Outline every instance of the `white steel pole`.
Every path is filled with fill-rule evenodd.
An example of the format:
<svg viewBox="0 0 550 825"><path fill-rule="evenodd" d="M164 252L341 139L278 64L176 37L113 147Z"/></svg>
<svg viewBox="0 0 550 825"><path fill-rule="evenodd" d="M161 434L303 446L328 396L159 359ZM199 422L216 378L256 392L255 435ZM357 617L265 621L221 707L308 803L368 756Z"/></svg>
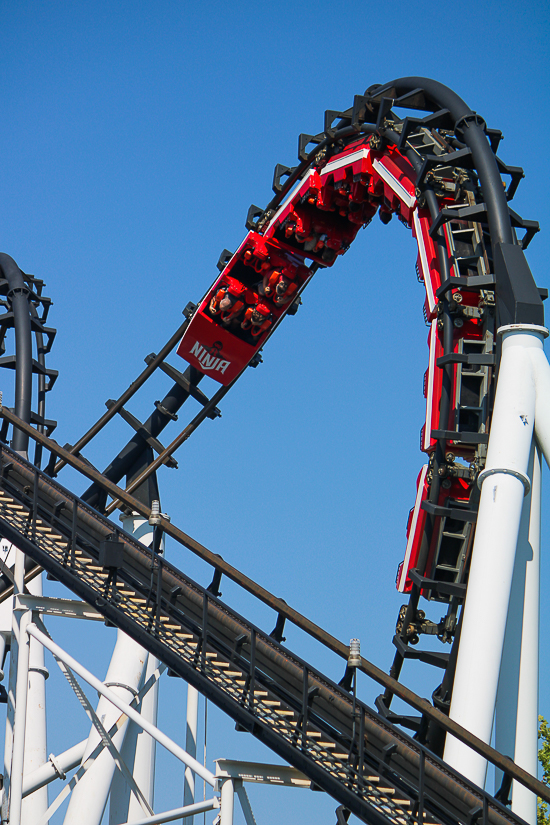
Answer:
<svg viewBox="0 0 550 825"><path fill-rule="evenodd" d="M46 722L46 680L49 674L44 661L44 647L36 640L31 638L30 644L25 751L25 774L33 772L45 764L47 760ZM45 785L23 801L22 810L22 820L23 824L38 822L42 819L48 807L48 792ZM30 582L28 586L29 592L35 596L43 596L42 574Z"/></svg>
<svg viewBox="0 0 550 825"><path fill-rule="evenodd" d="M547 463L550 467L550 365L544 352L541 348L530 353L535 375L536 391L535 432L538 443L543 453Z"/></svg>
<svg viewBox="0 0 550 825"><path fill-rule="evenodd" d="M534 452L528 544L531 554L526 566L524 601L517 709L516 735L514 761L533 776L537 776L538 758L538 698L540 599L540 535L541 513L541 459L539 449L536 445ZM512 786L512 811L531 825L537 825L537 802L536 795L514 780Z"/></svg>
<svg viewBox="0 0 550 825"><path fill-rule="evenodd" d="M48 649L62 661L77 675L89 684L116 707L147 732L159 743L186 765L188 765L212 787L216 786L216 780L214 774L192 757L165 734L149 722L137 711L122 700L111 690L58 645L41 632L36 625L32 624L28 627L27 632L39 640Z"/></svg>
<svg viewBox="0 0 550 825"><path fill-rule="evenodd" d="M126 823L123 825L159 825L162 823L171 822L179 818L189 819L195 814L201 813L219 808L218 800L215 798L197 803L192 805L172 810L130 823Z"/></svg>
<svg viewBox="0 0 550 825"><path fill-rule="evenodd" d="M514 325L498 330L502 337L502 354L485 470L480 475L481 496L459 647L450 713L451 718L486 742L490 741L516 550L524 496L529 486L527 473L534 423L536 397L534 371L530 355L531 350L542 349L547 329L525 325ZM485 782L486 760L453 737L448 735L443 759L482 788Z"/></svg>
<svg viewBox="0 0 550 825"><path fill-rule="evenodd" d="M11 781L14 730L16 703L18 656L18 650L20 639L20 628L21 612L14 614L13 609L13 598L9 611L11 615L10 660L7 712L5 736L4 765L4 774L2 794L2 823L9 822L9 808ZM14 571L14 594L20 594L24 592L24 554L16 548L13 548L15 552ZM5 610L9 610L6 605Z"/></svg>
<svg viewBox="0 0 550 825"><path fill-rule="evenodd" d="M27 627L32 621L31 611L16 609L14 613L15 620L19 626L19 636L15 709L15 723L14 721L9 806L9 819L10 825L21 825L23 773L24 767L26 720L27 700L27 688L29 672L29 661L30 639L26 631Z"/></svg>
<svg viewBox="0 0 550 825"><path fill-rule="evenodd" d="M57 756L50 755L48 761L39 768L31 773L25 773L23 783L23 797L33 794L36 790L45 786L57 778L64 778L65 774L80 764L87 744L87 740L83 740Z"/></svg>
<svg viewBox="0 0 550 825"><path fill-rule="evenodd" d="M63 825L100 825L108 797L116 765L108 750L104 749L73 790ZM140 646L122 632L118 631L116 644L106 678L105 683L124 704L131 701L137 693L143 675L146 653ZM105 698L101 697L97 709L97 715L108 731L119 715L116 708ZM83 763L101 740L97 729L92 726L83 758ZM111 740L119 752L122 748L127 730L128 720L125 721Z"/></svg>
<svg viewBox="0 0 550 825"><path fill-rule="evenodd" d="M495 749L513 759L516 746L516 734L518 710L518 697L520 674L520 663L526 630L524 626L524 613L526 601L526 581L533 559L533 550L530 543L532 504L537 494L533 487L533 476L536 446L533 440L530 455L528 473L531 485L531 489L524 499L518 539L501 665L495 713ZM499 791L504 775L501 770L495 769L495 792ZM538 630L536 634L538 640Z"/></svg>
<svg viewBox="0 0 550 825"><path fill-rule="evenodd" d="M223 783L221 787L220 806L220 825L233 825L234 805L234 784L232 778L223 779Z"/></svg>
<svg viewBox="0 0 550 825"><path fill-rule="evenodd" d="M531 489L524 499L509 604L496 703L494 729L494 746L499 752L513 758L516 740L516 720L517 712L520 662L522 643L522 632L525 596L525 585L527 566L533 554L529 545L529 528L531 509L533 467L535 446L533 441L530 456L528 474L531 484ZM500 770L495 768L495 794L500 788L504 774Z"/></svg>
<svg viewBox="0 0 550 825"><path fill-rule="evenodd" d="M4 736L4 776L2 786L2 825L9 820L9 802L11 767L11 759L13 751L13 725L15 718L15 693L17 682L17 651L18 635L16 639L16 629L18 631L13 613L13 597L8 604L0 605L0 614L5 621L9 621L10 629L9 635L10 643L10 668L8 680L8 701L6 711L6 728ZM14 573L14 592L23 593L25 571L23 565L25 556L21 556L22 562L18 563L17 550L13 569Z"/></svg>
<svg viewBox="0 0 550 825"><path fill-rule="evenodd" d="M121 756L129 768L146 801L152 809L154 802L154 788L156 741L130 720ZM112 781L109 808L109 824L114 825L124 821L132 822L142 819L143 811L139 802L131 792L125 778L120 771L116 771ZM151 545L153 537L153 529L141 515L133 513L120 518L124 529L147 547ZM157 679L142 701L140 711L143 717L156 726L157 721L159 684ZM146 670L144 679L145 683L159 666L158 660L150 654L146 654Z"/></svg>
<svg viewBox="0 0 550 825"><path fill-rule="evenodd" d="M156 749L156 741L131 720L121 755L132 773L134 779L150 807L154 807L155 757ZM123 821L134 822L143 818L143 810L135 795L131 794L129 786L121 773L116 771L111 788L110 805L110 825L115 825ZM143 717L156 726L157 716L159 683L158 678L143 698L139 709ZM152 676L159 665L159 661L148 653L144 683Z"/></svg>
<svg viewBox="0 0 550 825"><path fill-rule="evenodd" d="M186 741L186 751L196 759L197 743L198 713L199 695L197 689L188 684L187 689ZM186 768L184 776L184 805L190 805L194 802L195 794L195 782L194 775L190 768ZM191 818L189 823L193 824L193 818Z"/></svg>

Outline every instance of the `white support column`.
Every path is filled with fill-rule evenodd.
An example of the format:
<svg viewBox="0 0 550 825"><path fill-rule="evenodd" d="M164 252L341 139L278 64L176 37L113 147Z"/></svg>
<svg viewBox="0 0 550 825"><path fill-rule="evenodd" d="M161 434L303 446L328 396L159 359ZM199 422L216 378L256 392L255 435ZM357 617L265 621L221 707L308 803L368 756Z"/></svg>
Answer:
<svg viewBox="0 0 550 825"><path fill-rule="evenodd" d="M110 753L105 749L74 788L64 820L64 825L100 825L109 793L116 765ZM142 648L122 632L118 631L116 645L104 684L119 698L126 703L130 703L137 693L143 674L147 654ZM109 729L119 716L118 710L105 697L101 697L97 707L97 714L105 729ZM100 741L99 732L92 726L83 758L83 763ZM123 746L128 724L127 719L112 739L119 753Z"/></svg>
<svg viewBox="0 0 550 825"><path fill-rule="evenodd" d="M522 629L524 612L526 572L529 561L532 557L532 552L529 546L529 530L532 488L524 499L512 583L499 679L495 713L494 745L497 750L513 759L516 739L516 716L517 712L520 662L522 643ZM495 793L499 790L503 777L503 771L495 768ZM532 485L532 473L535 447L533 442L530 457L528 475Z"/></svg>
<svg viewBox="0 0 550 825"><path fill-rule="evenodd" d="M539 445L544 455L548 466L550 467L550 365L545 354L543 348L531 351L530 356L533 365L536 387L535 434Z"/></svg>
<svg viewBox="0 0 550 825"><path fill-rule="evenodd" d="M517 708L516 735L514 761L533 776L537 776L538 760L538 708L540 593L540 536L541 514L541 459L539 449L537 445L534 451L528 543L530 555L526 565L525 582L525 592L522 629L522 636ZM531 825L537 825L537 804L536 795L514 780L512 787L512 811Z"/></svg>
<svg viewBox="0 0 550 825"><path fill-rule="evenodd" d="M18 658L18 651L20 639L20 628L21 612L13 613L13 598L10 604L5 604L0 611L5 621L9 621L11 625L10 642L10 663L4 756L4 776L2 794L2 824L9 821L9 806L11 787L12 763L16 701ZM24 592L24 554L16 548L13 548L14 555L14 590L16 594Z"/></svg>
<svg viewBox="0 0 550 825"><path fill-rule="evenodd" d="M83 740L57 756L51 755L46 763L36 770L31 773L25 772L23 784L23 798L33 793L38 789L44 787L51 782L58 778L64 778L63 775L70 771L80 764L87 744L87 740Z"/></svg>
<svg viewBox="0 0 550 825"><path fill-rule="evenodd" d="M187 689L186 739L186 751L196 759L197 743L198 711L199 695L197 689L188 684ZM184 807L193 804L195 796L195 780L194 775L190 768L186 768L184 776ZM190 825L194 822L192 816L190 819Z"/></svg>
<svg viewBox="0 0 550 825"><path fill-rule="evenodd" d="M240 802L243 813L245 819L246 825L257 825L252 809L246 790L242 781L235 783L235 789Z"/></svg>
<svg viewBox="0 0 550 825"><path fill-rule="evenodd" d="M130 722L121 755L131 771L136 782L149 805L153 808L154 798L155 759L156 741L138 727L134 722ZM109 811L109 821L110 825L122 822L132 822L142 820L143 811L139 802L131 792L127 782L120 772L116 770L111 787ZM147 547L151 545L154 530L141 515L134 513L128 516L121 516L123 529ZM140 710L142 716L156 726L158 709L158 696L159 686L157 681L143 699ZM147 653L145 683L159 666L159 661Z"/></svg>
<svg viewBox="0 0 550 825"><path fill-rule="evenodd" d="M221 787L220 806L220 825L233 825L234 805L234 782L232 778L223 779L223 783Z"/></svg>
<svg viewBox="0 0 550 825"><path fill-rule="evenodd" d="M189 766L213 788L216 784L216 779L212 772L191 756L166 735L147 720L134 708L125 702L110 688L98 679L58 645L40 631L36 625L32 624L28 627L28 633L39 640L49 650L62 661L78 676L89 684L130 719L135 722L178 759L185 764Z"/></svg>
<svg viewBox="0 0 550 825"><path fill-rule="evenodd" d="M29 610L14 610L15 621L18 625L19 643L18 647L17 678L15 705L15 720L14 724L9 805L9 819L10 825L21 825L22 819L22 794L25 748L26 718L28 690L30 639L26 631L27 626L32 622L32 616Z"/></svg>
<svg viewBox="0 0 550 825"><path fill-rule="evenodd" d="M44 650L41 644L35 639L30 639L30 648L25 749L25 774L30 773L38 769L47 762L46 719L46 680L49 675L44 663ZM44 815L48 807L48 792L45 785L23 801L22 812L22 820L23 824L39 822ZM35 596L42 596L42 574L31 581L28 586L29 592Z"/></svg>
<svg viewBox="0 0 550 825"><path fill-rule="evenodd" d="M534 370L530 351L542 350L546 329L539 327L517 325L500 329L503 340L501 362L485 470L480 475L481 495L461 635L450 713L451 718L486 742L490 741L516 550L524 496L529 486L527 472L534 424L536 396ZM452 737L448 735L444 757L455 769L483 788L485 780L486 760Z"/></svg>

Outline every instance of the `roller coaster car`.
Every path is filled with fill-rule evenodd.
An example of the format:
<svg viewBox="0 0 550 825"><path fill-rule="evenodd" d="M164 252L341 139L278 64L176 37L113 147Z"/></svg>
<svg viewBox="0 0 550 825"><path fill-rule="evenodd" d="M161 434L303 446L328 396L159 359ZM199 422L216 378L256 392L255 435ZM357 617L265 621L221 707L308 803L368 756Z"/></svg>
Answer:
<svg viewBox="0 0 550 825"><path fill-rule="evenodd" d="M277 239L281 245L325 266L332 266L338 255L344 253L354 239L360 227L369 223L379 206L390 215L397 206L395 192L391 193L391 203L386 202L384 182L373 170L370 147L364 138L347 146L345 150L331 157L328 162L319 162L316 168L311 169L281 205L267 228L266 235Z"/></svg>
<svg viewBox="0 0 550 825"><path fill-rule="evenodd" d="M276 241L250 231L243 243L229 261L196 310L177 350L178 354L199 370L224 385L231 383L243 370L262 346L272 326L282 318L291 306L298 292L312 275L302 258L284 248Z"/></svg>

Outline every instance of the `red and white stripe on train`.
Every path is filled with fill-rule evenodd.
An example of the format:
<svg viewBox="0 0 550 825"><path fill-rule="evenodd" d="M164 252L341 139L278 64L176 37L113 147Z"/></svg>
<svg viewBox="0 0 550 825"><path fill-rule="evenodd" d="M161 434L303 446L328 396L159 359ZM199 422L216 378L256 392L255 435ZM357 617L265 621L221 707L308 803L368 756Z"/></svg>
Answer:
<svg viewBox="0 0 550 825"><path fill-rule="evenodd" d="M438 428L443 371L437 365L437 359L444 353L437 318L437 293L441 280L436 247L430 235L431 219L429 211L417 203L415 188L416 175L411 164L393 145L380 152L371 148L369 138L362 137L353 141L340 153L325 161L315 162L291 189L261 234L251 230L232 256L196 310L178 348L178 354L191 364L223 385L229 384L242 372L262 346L274 325L282 319L313 274L310 262L329 267L348 249L360 228L368 224L377 212L385 224L395 214L411 229L418 246L417 270L425 287L424 315L429 325L429 361L424 380L426 420L421 432L421 450L430 455L436 444L431 431ZM408 593L413 585L407 573L417 564L426 518L422 505L429 492L429 467L425 465L418 476L415 506L409 515L405 558L399 567L396 584L399 591ZM461 479L453 479L449 488L441 488L438 504L443 507L447 498L467 503L469 486ZM460 339L482 340L482 323L473 317L455 332L455 352ZM477 305L479 295L462 291L462 301ZM430 569L435 545L425 568ZM470 452L463 444L462 451Z"/></svg>

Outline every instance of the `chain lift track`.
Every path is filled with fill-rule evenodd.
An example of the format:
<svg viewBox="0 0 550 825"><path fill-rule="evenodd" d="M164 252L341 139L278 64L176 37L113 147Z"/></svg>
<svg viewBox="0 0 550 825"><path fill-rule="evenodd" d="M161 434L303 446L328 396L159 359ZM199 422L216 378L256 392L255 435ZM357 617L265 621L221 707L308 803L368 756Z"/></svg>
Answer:
<svg viewBox="0 0 550 825"><path fill-rule="evenodd" d="M108 623L118 626L236 720L238 727L253 734L362 820L375 825L390 822L403 825L412 821L450 825L480 821L484 825L522 822L495 799L452 770L426 748L362 703L346 680L348 669L338 685L280 644L286 618L346 660L349 649L330 636L161 518L150 550L6 446L0 446L0 531L43 568L104 615ZM542 784L362 658L360 669L430 716L543 798L550 798L549 790ZM219 586L223 572L277 611L277 621L271 634L260 630L219 600ZM158 551L163 530L215 566L210 586L202 587L164 560ZM99 483L98 474L4 409L2 416ZM105 479L105 490L139 513L150 516L150 510Z"/></svg>
<svg viewBox="0 0 550 825"><path fill-rule="evenodd" d="M347 759L327 777L320 749L309 749L309 738L327 739L337 729L331 716L309 737L310 708L329 681L290 654L302 691L262 660L262 676L258 675L255 642L262 632L233 616L242 633L230 641L235 647L211 648L210 600L225 572L264 601L265 591L178 530L176 538L214 565L215 575L202 608L185 627L192 635L195 654L160 651L158 631L173 619L162 581L167 565L160 557L142 559L139 575L116 565L101 572L99 545L111 534L124 544L130 539L98 514L140 508L158 496L155 471L164 464L175 467L174 452L205 419L220 416L219 403L247 366L258 366L263 346L284 318L298 309L303 291L318 268L332 265L377 213L385 224L395 216L412 231L418 245L417 274L425 289L424 315L428 329L429 362L424 381L427 414L420 445L427 460L418 477L415 505L409 517L405 557L397 576L397 589L410 597L399 613L394 640L396 651L389 677L375 676L386 690L377 700L377 724L410 746L411 742L393 724L409 727L432 754L442 754L445 732L454 729L448 714L478 503L477 477L485 462L499 356L496 331L499 326L517 323L543 324L545 290L537 289L523 252L538 229L538 223L521 219L509 206L524 171L504 164L496 154L501 137L448 88L427 78L405 78L368 89L346 112L326 111L323 133L299 136L299 166L276 166L273 184L275 196L264 210L252 205L247 218L248 235L234 255L225 249L218 262L219 276L198 304L187 304L185 321L159 353L146 357L146 369L78 442L60 449L46 438L56 425L45 418L44 397L57 375L43 364L56 332L44 326L50 299L42 298L42 282L22 274L9 256L1 256L0 292L8 296L0 336L15 325L17 354L0 360L0 365L16 369L15 414L4 408L0 436L5 442L10 421L14 425L13 449L25 453L30 435L37 443L32 484L13 486L14 474L28 472L24 461L3 448L2 488L8 496L1 529L29 556L28 577L44 567L184 676L318 784L368 822L384 816L402 822L429 810L434 822L476 819L479 807L446 809L447 791L424 806L426 765L414 781L406 772L393 786L405 806L399 814L387 800L380 806L362 783L368 758L356 744L366 717L350 722L332 740L336 753L347 751ZM101 475L81 460L82 450L117 413L135 430L133 438ZM397 683L406 658L415 658L443 670L442 681L432 694L435 709ZM137 420L124 406L158 367L175 383L144 424ZM291 719L286 745L270 740L272 725L238 715L259 707L254 694L256 678ZM49 479L75 460L92 483L79 502L67 491L54 501ZM157 438L191 396L202 408L166 449ZM222 655L224 672L235 664L234 683L223 700L208 663ZM37 347L36 360L25 353L23 309L29 310ZM404 716L391 711L392 696L405 694L421 716ZM38 413L30 412L30 376L21 363L31 364L39 380ZM440 621L430 621L419 607L420 597L447 609ZM451 648L449 653L417 648L422 635L434 635ZM374 775L387 784L395 766L384 754ZM209 399L198 386L205 373L222 385ZM190 362L184 373L165 361L180 341L177 353ZM13 591L11 571L1 570L0 590L3 599ZM46 545L36 540L38 512L46 534L61 537ZM337 690L349 700L353 672L348 668ZM79 543L78 536L88 530L92 519L101 520L102 530ZM276 631L267 639L280 638L279 623L292 616L281 603ZM43 445L51 452L45 475L39 470ZM73 512L70 537L62 527L65 510ZM419 110L419 117L399 118L399 107ZM493 817L491 803L479 799L484 819ZM405 805L404 777L416 787ZM335 641L328 646L344 657L347 649ZM122 590L135 586L136 601ZM126 476L126 492L115 486ZM48 502L37 506L43 492ZM165 533L176 529L163 522ZM212 599L222 613L228 609Z"/></svg>

